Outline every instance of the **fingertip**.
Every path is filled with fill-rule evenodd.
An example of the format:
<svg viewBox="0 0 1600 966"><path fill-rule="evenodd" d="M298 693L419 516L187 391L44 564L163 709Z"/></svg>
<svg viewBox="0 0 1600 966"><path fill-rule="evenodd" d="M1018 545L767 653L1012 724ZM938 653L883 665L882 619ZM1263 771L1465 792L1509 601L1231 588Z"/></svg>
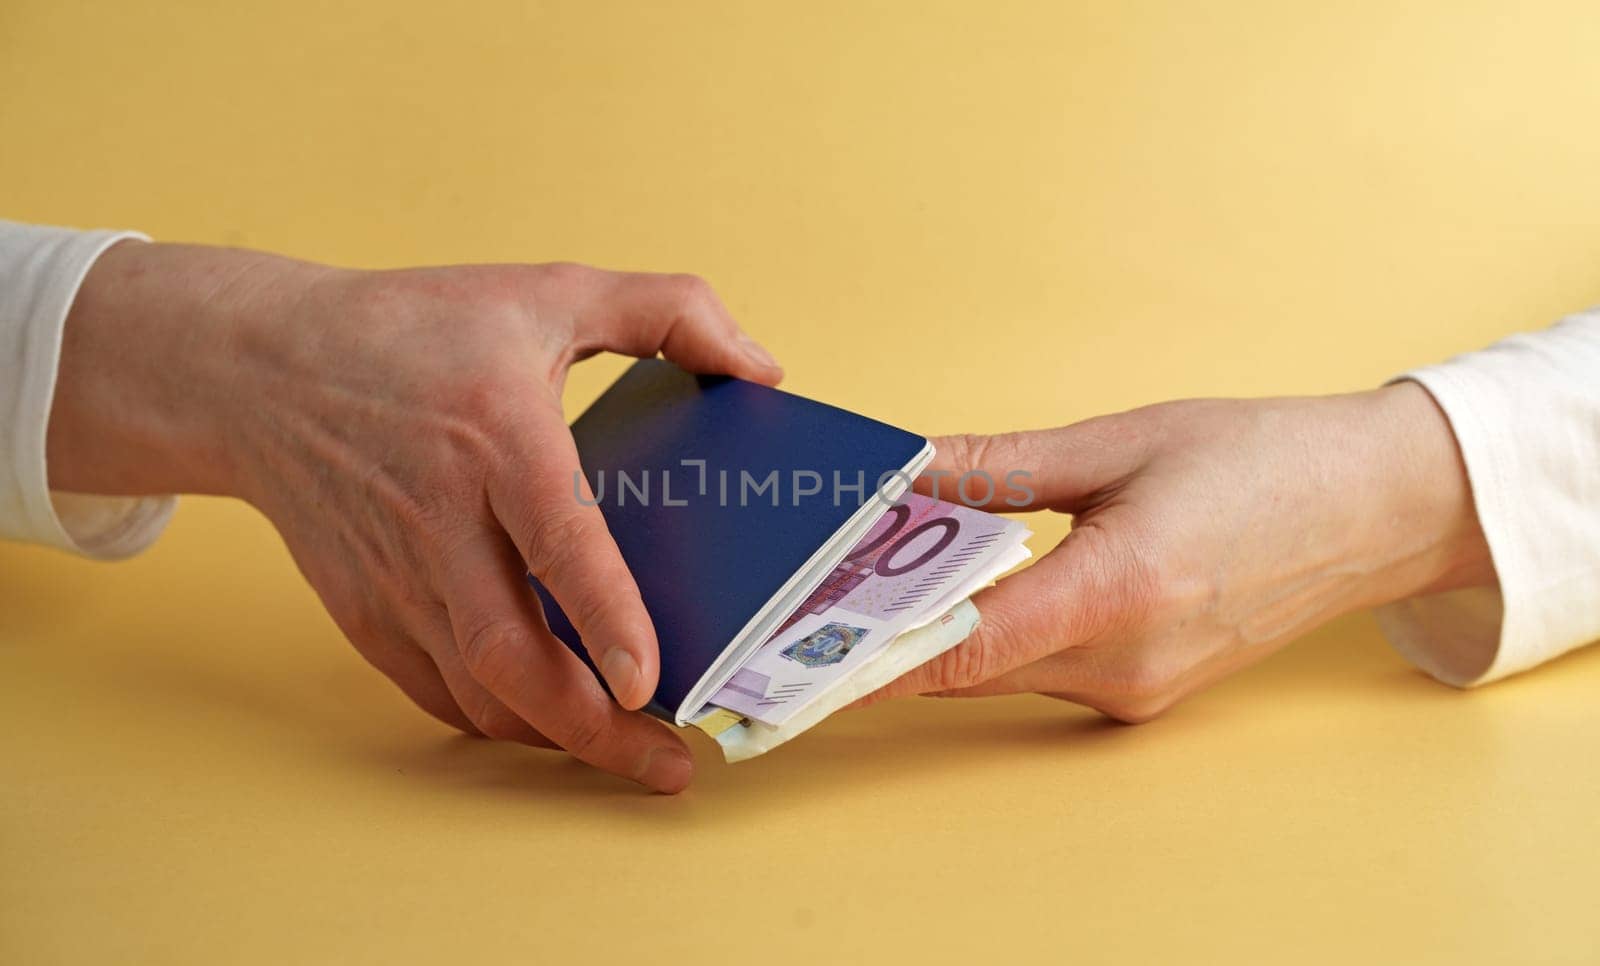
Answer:
<svg viewBox="0 0 1600 966"><path fill-rule="evenodd" d="M785 376L785 371L779 366L774 365L760 370L754 379L749 380L770 387L774 387L780 384Z"/></svg>
<svg viewBox="0 0 1600 966"><path fill-rule="evenodd" d="M652 620L640 597L635 593L628 604L619 604L600 629L599 640L615 642L601 657L601 670L616 702L627 710L639 710L652 699L658 685L660 672L659 643Z"/></svg>
<svg viewBox="0 0 1600 966"><path fill-rule="evenodd" d="M634 776L635 780L657 792L669 795L675 795L686 789L692 780L694 768L693 759L685 748L669 746L656 746L646 752Z"/></svg>
<svg viewBox="0 0 1600 966"><path fill-rule="evenodd" d="M780 382L784 375L783 367L768 350L748 335L740 331L736 339L737 346L750 365L744 378L765 385L772 386Z"/></svg>
<svg viewBox="0 0 1600 966"><path fill-rule="evenodd" d="M626 710L637 710L648 701L649 691L644 680L644 675L639 662L627 648L616 645L604 653L598 663L599 669L616 701Z"/></svg>
<svg viewBox="0 0 1600 966"><path fill-rule="evenodd" d="M640 659L639 655L624 646L616 646L605 652L601 657L597 665L614 700L624 709L634 711L641 709L652 699L658 683L659 669L654 662Z"/></svg>

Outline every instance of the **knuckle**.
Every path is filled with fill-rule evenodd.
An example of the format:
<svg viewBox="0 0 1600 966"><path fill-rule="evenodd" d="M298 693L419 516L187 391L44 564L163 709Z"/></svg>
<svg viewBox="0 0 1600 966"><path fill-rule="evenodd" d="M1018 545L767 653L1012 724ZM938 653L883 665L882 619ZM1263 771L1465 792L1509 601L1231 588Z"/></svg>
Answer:
<svg viewBox="0 0 1600 966"><path fill-rule="evenodd" d="M971 686L987 679L993 663L988 650L981 639L966 642L952 649L939 663L934 677L937 690L952 690Z"/></svg>
<svg viewBox="0 0 1600 966"><path fill-rule="evenodd" d="M667 283L677 305L682 309L691 310L708 306L714 299L714 289L703 277L685 272L668 276Z"/></svg>
<svg viewBox="0 0 1600 966"><path fill-rule="evenodd" d="M1127 412L1098 416L1075 424L1067 428L1084 451L1123 455L1129 463L1141 463L1149 451L1158 419L1152 421L1151 415L1172 404L1162 403Z"/></svg>
<svg viewBox="0 0 1600 966"><path fill-rule="evenodd" d="M527 728L523 722L503 706L486 701L471 718L473 724L485 737L495 740L517 740L525 734Z"/></svg>
<svg viewBox="0 0 1600 966"><path fill-rule="evenodd" d="M1012 620L1003 609L996 607L986 613L978 627L967 639L947 653L948 662L941 682L945 690L967 687L981 683L1004 672L1013 662L1013 635L1008 629Z"/></svg>
<svg viewBox="0 0 1600 966"><path fill-rule="evenodd" d="M964 433L949 437L946 441L949 448L952 462L958 468L958 472L973 469L984 465L983 461L988 452L989 438L983 434Z"/></svg>
<svg viewBox="0 0 1600 966"><path fill-rule="evenodd" d="M578 585L564 587L565 597L563 608L576 628L594 630L616 604L619 587L614 581L602 586L586 582Z"/></svg>
<svg viewBox="0 0 1600 966"><path fill-rule="evenodd" d="M966 466L970 469L978 469L988 466L994 440L992 436L981 434L965 434L964 439L965 454L967 459Z"/></svg>
<svg viewBox="0 0 1600 966"><path fill-rule="evenodd" d="M504 404L505 392L503 381L493 376L485 377L481 374L478 378L462 380L451 387L451 407L456 417L438 429L441 438L452 446L470 450L481 443L485 425L499 415Z"/></svg>
<svg viewBox="0 0 1600 966"><path fill-rule="evenodd" d="M1100 705L1098 709L1108 716L1122 723L1134 725L1147 723L1161 716L1173 707L1177 700L1175 696L1163 695L1143 698L1123 697L1108 700Z"/></svg>
<svg viewBox="0 0 1600 966"><path fill-rule="evenodd" d="M548 386L540 380L528 378L526 372L510 372L495 363L477 373L473 378L457 380L444 389L444 411L430 431L440 449L438 462L443 466L472 466L489 461L504 449L509 437L514 442L526 426L530 413L549 403Z"/></svg>
<svg viewBox="0 0 1600 966"><path fill-rule="evenodd" d="M601 744L610 730L606 716L597 710L590 710L585 712L569 715L563 725L560 737L560 743L565 750L579 758L588 758Z"/></svg>
<svg viewBox="0 0 1600 966"><path fill-rule="evenodd" d="M1172 704L1180 674L1172 662L1158 655L1145 653L1135 655L1119 673L1115 688L1117 696L1135 709L1157 708L1159 712Z"/></svg>
<svg viewBox="0 0 1600 966"><path fill-rule="evenodd" d="M580 514L569 511L553 511L546 508L532 513L527 526L524 553L531 570L542 581L552 578L559 579L570 571L578 556L589 546L592 535L591 523Z"/></svg>
<svg viewBox="0 0 1600 966"><path fill-rule="evenodd" d="M519 663L522 655L526 651L527 633L525 629L504 621L495 621L483 625L466 637L461 647L462 660L470 675L489 691L494 692L520 673Z"/></svg>
<svg viewBox="0 0 1600 966"><path fill-rule="evenodd" d="M578 262L568 261L559 261L533 266L532 270L536 282L563 288L577 288L589 282L599 270Z"/></svg>

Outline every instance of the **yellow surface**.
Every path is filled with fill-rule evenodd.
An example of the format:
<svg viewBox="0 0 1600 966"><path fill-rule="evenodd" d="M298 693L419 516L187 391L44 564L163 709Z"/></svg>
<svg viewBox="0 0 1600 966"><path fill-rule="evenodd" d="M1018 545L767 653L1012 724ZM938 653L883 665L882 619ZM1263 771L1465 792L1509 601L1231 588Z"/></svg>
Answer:
<svg viewBox="0 0 1600 966"><path fill-rule="evenodd" d="M139 227L161 238L245 244L350 264L563 259L704 273L790 368L789 387L927 432L1047 425L1171 396L1346 390L1600 300L1600 11L1593 2L929 4L368 3L98 3L10 0L0 6L0 212L26 220ZM240 505L193 499L153 553L113 567L14 546L0 552L0 962L787 962L923 958L933 961L1585 961L1600 955L1599 650L1470 695L1435 686L1390 655L1366 616L1340 622L1149 726L1124 729L1039 697L962 704L913 700L840 717L769 758L728 768L698 734L699 783L679 799L652 797L548 753L456 739L414 710L343 643L266 524ZM580 409L621 367L609 359L579 368L568 402ZM1064 524L1036 519L1043 550Z"/></svg>

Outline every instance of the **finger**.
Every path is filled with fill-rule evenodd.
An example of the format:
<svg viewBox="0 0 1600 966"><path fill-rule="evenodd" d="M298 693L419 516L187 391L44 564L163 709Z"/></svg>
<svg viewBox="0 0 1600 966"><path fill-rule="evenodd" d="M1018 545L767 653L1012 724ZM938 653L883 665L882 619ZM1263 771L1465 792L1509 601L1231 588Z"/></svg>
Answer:
<svg viewBox="0 0 1600 966"><path fill-rule="evenodd" d="M702 279L692 275L595 272L593 287L581 304L575 336L580 353L600 349L649 358L659 353L688 371L729 375L774 386L784 373L774 357L741 329L713 289Z"/></svg>
<svg viewBox="0 0 1600 966"><path fill-rule="evenodd" d="M448 615L442 606L429 614L418 616L417 622L423 626L422 640L426 642L426 654L433 664L448 697L471 724L473 733L496 740L510 741L540 748L555 749L557 745L509 708L474 679L466 668L454 639L454 633Z"/></svg>
<svg viewBox="0 0 1600 966"><path fill-rule="evenodd" d="M410 636L389 620L369 618L370 611L356 612L330 606L329 611L340 629L362 657L396 685L419 707L437 719L468 734L477 735L481 733L454 700L431 657Z"/></svg>
<svg viewBox="0 0 1600 966"><path fill-rule="evenodd" d="M1207 660L1181 671L1169 671L1151 663L1138 647L1086 647L1069 649L975 686L930 694L942 698L984 697L1020 693L1037 693L1088 707L1127 724L1152 720L1189 695L1216 682L1239 667L1260 659L1261 654L1241 663L1230 656Z"/></svg>
<svg viewBox="0 0 1600 966"><path fill-rule="evenodd" d="M1120 694L1106 685L1106 672L1095 667L1093 660L1056 662L1054 656L973 687L943 692L932 692L925 696L943 699L979 698L1019 694L1037 694L1086 707L1123 723L1140 723L1154 718L1174 702L1176 698L1132 696Z"/></svg>
<svg viewBox="0 0 1600 966"><path fill-rule="evenodd" d="M1012 693L1035 692L1090 707L1123 722L1134 723L1152 720L1185 698L1270 655L1276 648L1224 648L1208 651L1194 641L1102 639L1085 646L1067 649L972 687L937 693L938 697L980 697Z"/></svg>
<svg viewBox="0 0 1600 966"><path fill-rule="evenodd" d="M1114 574L1136 572L1119 564L1118 555L1097 527L1090 525L1074 529L1063 542L1034 565L1003 580L972 598L982 617L977 630L960 644L868 696L863 705L899 695L949 691L972 687L1094 638L1116 622L1132 618L1128 612L1140 595L1140 588L1119 586Z"/></svg>
<svg viewBox="0 0 1600 966"><path fill-rule="evenodd" d="M1147 443L1128 431L1129 421L1111 415L1060 428L993 435L969 434L933 438L935 458L916 482L917 492L966 505L1000 511L1048 508L1074 513L1092 503L1095 497L1126 479L1143 459Z"/></svg>
<svg viewBox="0 0 1600 966"><path fill-rule="evenodd" d="M1067 648L968 687L929 692L930 696L950 698L972 698L1034 693L1045 694L1082 704L1096 704L1109 677L1105 667L1105 652L1098 648L1079 646Z"/></svg>
<svg viewBox="0 0 1600 966"><path fill-rule="evenodd" d="M456 548L440 577L455 638L464 666L475 680L526 722L579 759L607 771L626 777L659 791L674 793L687 786L693 771L692 759L682 741L664 726L640 714L626 712L610 699L586 666L550 633L534 595L521 577L521 563L502 535L485 533Z"/></svg>
<svg viewBox="0 0 1600 966"><path fill-rule="evenodd" d="M419 707L437 719L467 734L482 735L482 731L463 710L444 680L432 657L413 641L396 630L382 645L357 648L365 659L393 682Z"/></svg>
<svg viewBox="0 0 1600 966"><path fill-rule="evenodd" d="M541 411L530 414L529 440L518 450L534 455L529 462L490 482L490 507L513 540L527 568L557 600L622 707L635 710L647 703L655 691L659 674L658 641L634 579L623 560L580 468L576 446L558 413Z"/></svg>

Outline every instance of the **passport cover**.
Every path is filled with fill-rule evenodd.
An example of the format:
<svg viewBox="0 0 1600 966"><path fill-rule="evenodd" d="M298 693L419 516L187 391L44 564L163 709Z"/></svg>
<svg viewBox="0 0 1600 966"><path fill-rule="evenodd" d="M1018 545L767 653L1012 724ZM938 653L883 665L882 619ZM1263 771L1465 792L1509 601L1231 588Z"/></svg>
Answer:
<svg viewBox="0 0 1600 966"><path fill-rule="evenodd" d="M639 360L571 425L583 471L653 621L660 645L660 682L648 710L671 721L688 694L756 616L857 513L884 475L908 470L929 446L925 438L860 415L778 390L729 377L693 375L662 359ZM595 670L576 632L547 590L530 576L553 633ZM777 506L771 490L753 491L776 470ZM864 482L862 493L847 489L835 500L835 473L843 488ZM820 493L799 495L814 484L810 472L822 478ZM744 488L742 473L754 482Z"/></svg>

